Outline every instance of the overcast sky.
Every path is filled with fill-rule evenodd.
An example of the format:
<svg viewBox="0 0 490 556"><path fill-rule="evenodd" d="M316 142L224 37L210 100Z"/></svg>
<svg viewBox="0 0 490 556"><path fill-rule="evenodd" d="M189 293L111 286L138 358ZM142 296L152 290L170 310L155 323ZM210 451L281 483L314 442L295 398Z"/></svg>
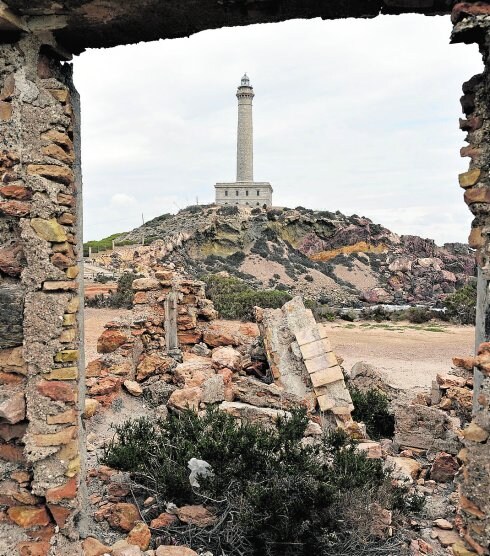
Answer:
<svg viewBox="0 0 490 556"><path fill-rule="evenodd" d="M235 180L237 103L235 95L242 74L247 70L254 88L255 180L272 182L275 206L314 208L366 216L396 232L434 238L438 243L467 240L471 216L463 201L456 175L468 168L468 159L459 158L459 148L464 145L464 134L459 129L461 83L483 69L476 46L449 45L450 24L449 17L385 16L371 20L301 21L208 31L186 38L86 52L75 60L75 81L82 98L82 149L84 192L84 236L87 241L140 226L143 212L145 220L197 203L211 203L214 198L214 182Z"/></svg>

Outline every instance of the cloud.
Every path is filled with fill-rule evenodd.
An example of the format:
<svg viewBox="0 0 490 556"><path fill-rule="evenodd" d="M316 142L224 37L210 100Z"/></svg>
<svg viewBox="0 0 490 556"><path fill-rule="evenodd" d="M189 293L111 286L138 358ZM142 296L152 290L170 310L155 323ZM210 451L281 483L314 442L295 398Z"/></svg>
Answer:
<svg viewBox="0 0 490 556"><path fill-rule="evenodd" d="M137 202L135 198L129 195L123 193L120 193L112 195L111 200L111 204L121 206L131 206L136 204Z"/></svg>
<svg viewBox="0 0 490 556"><path fill-rule="evenodd" d="M399 233L415 233L443 241L466 241L471 216L463 202L456 175L467 169L467 162L458 157L465 136L459 129L461 83L483 68L476 46L448 45L451 26L448 17L398 16L384 16L369 20L296 20L283 23L208 31L186 38L86 52L75 60L75 81L82 98L82 152L85 206L85 237L92 239L140 225L142 211L146 220L196 202L213 202L215 182L234 180L236 149L236 87L243 72L248 71L256 92L254 104L255 179L271 181L275 191L274 203L281 206L303 206L365 215ZM133 200L122 205L112 200L119 196Z"/></svg>

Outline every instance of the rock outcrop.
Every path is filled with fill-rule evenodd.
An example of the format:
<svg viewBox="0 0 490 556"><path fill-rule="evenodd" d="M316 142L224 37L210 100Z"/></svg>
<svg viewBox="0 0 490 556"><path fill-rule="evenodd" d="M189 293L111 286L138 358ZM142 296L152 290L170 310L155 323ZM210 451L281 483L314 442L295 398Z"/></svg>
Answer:
<svg viewBox="0 0 490 556"><path fill-rule="evenodd" d="M130 232L119 237L118 241L141 243L142 234L151 244L145 247L119 247L115 253L97 256L98 263L110 267L130 267L134 269L155 259L178 264L193 276L224 271L244 279L256 288L286 288L294 295L299 294L332 304L355 305L361 303L434 303L464 284L474 273L474 252L465 244L449 244L439 247L431 240L413 236L400 236L364 217L346 216L339 212L315 211L299 207L295 209L201 206L192 206L174 215L163 215Z"/></svg>

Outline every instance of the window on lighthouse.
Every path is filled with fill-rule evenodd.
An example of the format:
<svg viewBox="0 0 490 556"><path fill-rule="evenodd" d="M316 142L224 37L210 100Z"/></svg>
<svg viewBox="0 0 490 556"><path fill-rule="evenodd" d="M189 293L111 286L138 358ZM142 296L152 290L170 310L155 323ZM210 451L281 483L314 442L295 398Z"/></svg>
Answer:
<svg viewBox="0 0 490 556"><path fill-rule="evenodd" d="M249 194L249 192L247 189L246 191L246 195L248 198Z"/></svg>
<svg viewBox="0 0 490 556"><path fill-rule="evenodd" d="M228 190L225 190L225 196L228 197Z"/></svg>
<svg viewBox="0 0 490 556"><path fill-rule="evenodd" d="M236 194L236 196L239 196L239 192L237 189Z"/></svg>
<svg viewBox="0 0 490 556"><path fill-rule="evenodd" d="M257 196L260 196L260 192L261 191L257 190Z"/></svg>

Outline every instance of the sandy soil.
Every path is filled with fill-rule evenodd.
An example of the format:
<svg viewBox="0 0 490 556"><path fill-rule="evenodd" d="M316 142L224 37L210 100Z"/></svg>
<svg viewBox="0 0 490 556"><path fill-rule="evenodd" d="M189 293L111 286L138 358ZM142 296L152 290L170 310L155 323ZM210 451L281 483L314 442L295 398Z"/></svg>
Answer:
<svg viewBox="0 0 490 556"><path fill-rule="evenodd" d="M357 361L365 361L384 371L394 386L404 389L428 388L438 372L448 372L451 367L452 356L472 354L474 342L474 328L469 326L450 326L442 325L444 331L438 332L426 330L422 326L416 330L408 328L409 324L405 323L387 328L372 328L373 323L369 323L369 327L360 323L347 324L342 322L327 323L333 349L344 358L344 367L349 371Z"/></svg>
<svg viewBox="0 0 490 556"><path fill-rule="evenodd" d="M103 331L105 324L113 320L126 318L131 314L131 310L119 309L106 309L84 308L85 332L85 362L86 364L98 357L96 349L97 340Z"/></svg>

